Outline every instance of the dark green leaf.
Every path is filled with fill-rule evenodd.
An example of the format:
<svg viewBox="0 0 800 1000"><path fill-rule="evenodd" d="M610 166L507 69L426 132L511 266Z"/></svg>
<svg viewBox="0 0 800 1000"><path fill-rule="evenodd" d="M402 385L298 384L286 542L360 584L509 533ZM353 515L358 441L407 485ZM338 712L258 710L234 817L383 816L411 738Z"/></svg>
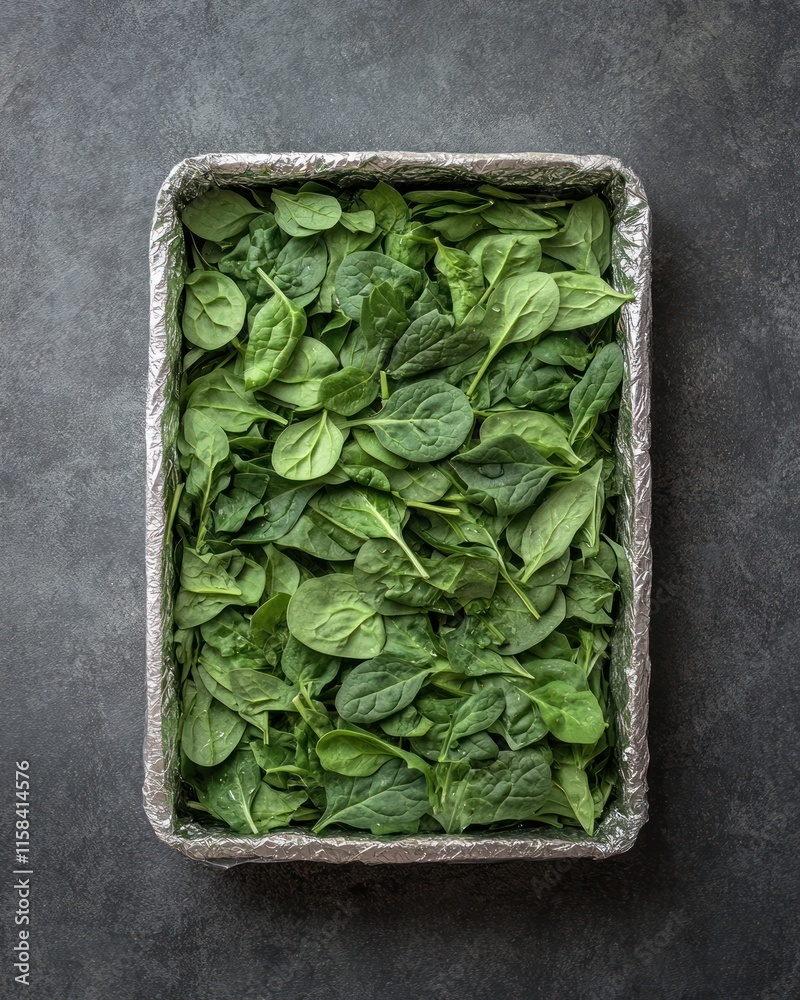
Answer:
<svg viewBox="0 0 800 1000"><path fill-rule="evenodd" d="M287 619L290 631L299 641L310 648L329 655L359 659L377 656L385 643L385 633L381 616L365 603L357 589L352 576L341 574L331 574L324 577L311 579L302 583L292 598L288 608Z"/></svg>
<svg viewBox="0 0 800 1000"><path fill-rule="evenodd" d="M456 327L451 316L432 311L417 318L411 323L395 345L388 368L393 378L404 378L418 375L431 370L451 365L470 357L486 343L486 337L478 326Z"/></svg>
<svg viewBox="0 0 800 1000"><path fill-rule="evenodd" d="M386 761L396 758L405 763L410 769L419 771L425 775L430 774L430 768L421 758L375 736L364 733L340 729L328 733L321 738L316 749L321 763L326 770L349 776L368 776L374 774Z"/></svg>
<svg viewBox="0 0 800 1000"><path fill-rule="evenodd" d="M481 213L485 221L500 229L544 232L557 229L557 223L537 213L527 206L511 202L495 202L493 206Z"/></svg>
<svg viewBox="0 0 800 1000"><path fill-rule="evenodd" d="M191 273L185 280L186 298L183 315L183 334L189 342L208 351L216 350L231 341L241 330L245 320L246 308L245 298L232 279L215 271L199 270Z"/></svg>
<svg viewBox="0 0 800 1000"><path fill-rule="evenodd" d="M280 375L284 368L288 365L297 344L306 329L306 317L304 311L284 295L276 286L273 295L258 312L254 320L246 350L244 376L245 386L248 390L262 388Z"/></svg>
<svg viewBox="0 0 800 1000"><path fill-rule="evenodd" d="M319 392L319 399L325 408L346 417L352 417L374 401L379 391L378 381L372 374L364 369L348 366L323 378Z"/></svg>
<svg viewBox="0 0 800 1000"><path fill-rule="evenodd" d="M312 480L324 476L332 470L340 456L344 439L339 427L330 419L327 411L323 410L318 414L306 420L291 424L283 430L276 440L273 448L272 459L275 470L283 478L291 480Z"/></svg>
<svg viewBox="0 0 800 1000"><path fill-rule="evenodd" d="M335 288L339 306L345 314L354 319L361 320L362 306L376 285L385 283L401 292L405 301L411 301L422 286L422 277L420 273L383 254L370 251L363 251L349 254L339 268L336 275Z"/></svg>
<svg viewBox="0 0 800 1000"><path fill-rule="evenodd" d="M607 409L617 389L622 381L624 370L624 362L621 350L614 342L607 345L595 356L583 377L571 392L569 405L574 425L569 439L574 442L587 424Z"/></svg>
<svg viewBox="0 0 800 1000"><path fill-rule="evenodd" d="M556 490L533 514L523 534L521 552L525 567L522 579L527 580L540 567L560 557L569 546L578 530L593 510L596 492L603 463L598 462L592 468Z"/></svg>
<svg viewBox="0 0 800 1000"><path fill-rule="evenodd" d="M181 749L192 762L209 768L223 762L235 749L246 727L245 721L235 712L212 697L199 676L195 675L194 694L184 712Z"/></svg>
<svg viewBox="0 0 800 1000"><path fill-rule="evenodd" d="M551 257L567 263L578 271L588 272L599 276L608 268L611 258L611 224L606 207L597 195L578 201L572 206L562 229L556 235L543 235L545 252Z"/></svg>
<svg viewBox="0 0 800 1000"><path fill-rule="evenodd" d="M331 228L336 225L342 214L341 206L335 198L328 195L311 192L291 193L274 188L271 195L275 208L275 220L285 232L294 237L306 237Z"/></svg>
<svg viewBox="0 0 800 1000"><path fill-rule="evenodd" d="M221 764L212 769L199 772L193 781L200 803L216 817L229 825L238 833L255 834L259 832L253 820L251 806L261 783L261 771L250 749L235 751Z"/></svg>
<svg viewBox="0 0 800 1000"><path fill-rule="evenodd" d="M559 295L558 312L548 328L558 331L572 330L598 322L616 311L623 303L634 299L635 295L619 293L598 276L576 271L554 273L551 277L557 286Z"/></svg>
<svg viewBox="0 0 800 1000"><path fill-rule="evenodd" d="M417 771L411 770L401 760L389 760L373 774L365 777L351 777L328 772L325 777L327 807L323 816L313 829L316 834L331 825L340 825L369 830L372 834L412 833L416 831L420 819L428 809L428 797L425 777Z"/></svg>
<svg viewBox="0 0 800 1000"><path fill-rule="evenodd" d="M435 461L444 457L459 447L467 437L472 427L473 415L468 399L459 389L440 380L428 379L396 390L377 415L361 422L369 425L382 445L395 454L412 461Z"/></svg>
<svg viewBox="0 0 800 1000"><path fill-rule="evenodd" d="M364 724L378 721L400 711L411 703L434 668L409 664L385 654L360 664L347 675L336 697L336 709L341 716L349 722Z"/></svg>
<svg viewBox="0 0 800 1000"><path fill-rule="evenodd" d="M181 216L183 222L190 231L204 239L220 242L243 231L254 217L261 214L262 210L254 206L243 197L235 192L218 188L213 188L189 202Z"/></svg>
<svg viewBox="0 0 800 1000"><path fill-rule="evenodd" d="M511 515L529 507L558 470L548 462L523 438L513 433L489 438L470 450L461 453L451 460L451 464L470 489L478 491L492 500L499 515Z"/></svg>
<svg viewBox="0 0 800 1000"><path fill-rule="evenodd" d="M559 739L567 743L590 744L598 741L605 728L605 723L602 711L594 695L587 691L577 691L568 684L560 681L554 681L538 689L531 694L550 732Z"/></svg>

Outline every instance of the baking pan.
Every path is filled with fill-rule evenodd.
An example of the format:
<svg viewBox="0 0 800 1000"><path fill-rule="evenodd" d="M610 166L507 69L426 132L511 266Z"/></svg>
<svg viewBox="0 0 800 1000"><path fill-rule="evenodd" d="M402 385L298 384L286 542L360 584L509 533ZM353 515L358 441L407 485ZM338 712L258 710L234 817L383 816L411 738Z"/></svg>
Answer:
<svg viewBox="0 0 800 1000"><path fill-rule="evenodd" d="M608 857L629 850L646 819L647 721L649 673L648 640L651 579L650 521L651 517L650 426L650 213L640 180L618 160L606 156L529 153L481 154L386 152L207 154L184 160L173 169L158 193L150 243L151 304L146 444L147 698L144 805L157 836L189 857L223 868L242 862L301 861L388 863L437 861L468 862L527 858ZM179 416L178 394L181 352L180 307L187 262L180 213L186 203L213 185L250 187L314 179L345 187L378 183L461 186L487 182L503 187L568 196L602 193L611 205L614 225L612 268L614 286L636 296L622 307L616 336L625 357L625 374L617 434L617 468L620 479L616 529L631 566L631 584L623 586L612 647L610 678L616 713L616 789L593 835L567 828L551 832L536 828L459 835L433 834L379 838L373 835L317 836L295 830L252 837L203 826L180 810L177 683L171 645L174 570L164 525L179 475L175 458Z"/></svg>

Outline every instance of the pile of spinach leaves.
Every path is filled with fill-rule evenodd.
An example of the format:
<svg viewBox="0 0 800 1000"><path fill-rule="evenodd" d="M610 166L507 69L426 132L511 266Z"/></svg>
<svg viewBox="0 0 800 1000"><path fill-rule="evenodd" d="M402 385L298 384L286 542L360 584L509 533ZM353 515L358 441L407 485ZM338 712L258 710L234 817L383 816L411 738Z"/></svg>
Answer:
<svg viewBox="0 0 800 1000"><path fill-rule="evenodd" d="M610 761L614 737L607 668L615 596L628 569L613 535L614 461L612 443L623 372L623 356L613 337L616 311L629 298L608 284L612 223L600 196L568 202L481 185L468 189L399 191L386 184L347 192L312 181L298 186L242 192L216 188L188 203L182 216L193 267L185 282L179 459L182 479L168 518L179 581L173 609L182 706L180 747L187 808L245 835L293 826L316 832L345 828L387 834L510 828L521 824L578 825L591 834L613 787Z"/></svg>

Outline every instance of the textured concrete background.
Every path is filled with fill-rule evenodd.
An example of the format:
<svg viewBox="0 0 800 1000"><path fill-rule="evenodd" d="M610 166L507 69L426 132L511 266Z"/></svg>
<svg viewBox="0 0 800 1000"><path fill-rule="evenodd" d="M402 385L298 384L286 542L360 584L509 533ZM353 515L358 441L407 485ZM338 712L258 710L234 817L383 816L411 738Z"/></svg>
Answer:
<svg viewBox="0 0 800 1000"><path fill-rule="evenodd" d="M462 1000L466 998L778 998L798 996L796 696L798 523L797 214L798 4L790 2L473 0L201 2L5 0L2 35L2 208L5 278L0 284L4 588L0 608L5 666L3 835L8 845L13 760L28 757L33 771L33 987L24 995L51 1000L318 1000ZM618 155L640 172L651 197L656 223L654 436L656 576L653 639L651 819L634 851L613 861L387 868L292 865L208 871L158 843L140 805L144 638L143 445L147 326L147 237L156 190L171 166L184 156L205 152L343 149L603 152ZM16 996L5 946L0 996ZM7 873L2 932L12 932Z"/></svg>

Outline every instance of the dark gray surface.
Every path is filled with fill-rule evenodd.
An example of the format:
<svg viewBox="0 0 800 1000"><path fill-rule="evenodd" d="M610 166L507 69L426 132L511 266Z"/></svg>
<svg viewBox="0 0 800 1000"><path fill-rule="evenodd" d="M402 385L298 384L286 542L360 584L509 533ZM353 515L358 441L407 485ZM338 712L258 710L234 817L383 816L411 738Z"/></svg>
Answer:
<svg viewBox="0 0 800 1000"><path fill-rule="evenodd" d="M783 998L798 993L796 716L798 516L797 511L797 4L740 2L408 2L116 3L12 0L3 4L2 210L6 277L0 285L5 586L0 606L10 721L2 823L8 844L13 759L30 758L33 772L33 986L25 995L53 1000L169 1000L559 998ZM645 181L656 216L654 444L656 585L653 630L651 819L633 852L612 861L380 868L285 865L209 871L159 844L140 806L144 634L143 511L148 229L156 190L171 166L186 155L205 152L344 149L605 152L629 162ZM0 996L16 995L5 948ZM2 929L14 930L7 905Z"/></svg>

